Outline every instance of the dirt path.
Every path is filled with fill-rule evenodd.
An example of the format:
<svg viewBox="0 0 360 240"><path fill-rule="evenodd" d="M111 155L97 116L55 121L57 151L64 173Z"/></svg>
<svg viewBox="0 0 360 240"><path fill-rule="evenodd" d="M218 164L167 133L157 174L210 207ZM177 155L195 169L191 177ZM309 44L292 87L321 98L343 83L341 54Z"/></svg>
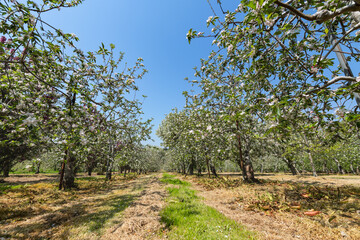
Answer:
<svg viewBox="0 0 360 240"><path fill-rule="evenodd" d="M240 202L238 200L239 195L236 189L224 189L206 190L189 177L183 180L191 181L193 189L197 190L199 196L203 197L205 204L214 208L225 215L227 217L234 220L259 233L260 235L260 239L273 240L279 240L288 239L286 240L299 239L309 240L320 239L334 240L343 239L356 239L355 235L359 232L353 233L351 229L335 228L329 228L326 226L321 226L321 224L300 216L284 212L280 212L275 214L267 214L264 212L248 211L244 205Z"/></svg>
<svg viewBox="0 0 360 240"><path fill-rule="evenodd" d="M144 189L141 193L139 198L129 207L123 212L123 219L121 223L108 229L107 233L103 237L103 239L128 239L126 240L158 239L157 234L163 226L160 222L159 212L164 207L166 194L164 184L159 183L159 174L155 175L147 176L142 179L146 182Z"/></svg>

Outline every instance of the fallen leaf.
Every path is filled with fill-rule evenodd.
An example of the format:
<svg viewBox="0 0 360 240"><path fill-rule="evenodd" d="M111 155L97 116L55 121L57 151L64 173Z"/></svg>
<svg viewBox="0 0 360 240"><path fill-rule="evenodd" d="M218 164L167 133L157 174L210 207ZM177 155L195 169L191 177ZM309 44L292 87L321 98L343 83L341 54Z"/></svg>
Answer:
<svg viewBox="0 0 360 240"><path fill-rule="evenodd" d="M264 206L262 206L262 209L265 210L269 210L270 208L270 206L268 205Z"/></svg>
<svg viewBox="0 0 360 240"><path fill-rule="evenodd" d="M303 213L308 216L313 216L317 215L321 213L320 211L308 211Z"/></svg>

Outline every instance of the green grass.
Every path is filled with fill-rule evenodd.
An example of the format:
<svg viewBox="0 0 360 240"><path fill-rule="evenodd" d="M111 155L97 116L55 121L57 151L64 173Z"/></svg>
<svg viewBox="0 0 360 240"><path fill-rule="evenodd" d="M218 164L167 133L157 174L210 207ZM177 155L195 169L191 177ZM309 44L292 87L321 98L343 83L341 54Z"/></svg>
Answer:
<svg viewBox="0 0 360 240"><path fill-rule="evenodd" d="M169 230L167 234L169 239L195 239L199 240L204 239L255 239L255 234L245 229L245 228L234 221L229 219L214 209L202 203L196 195L196 192L188 187L190 184L181 180L175 181L174 176L165 173L161 181L175 185L179 185L176 187L170 187L167 189L170 195L168 199L168 205L161 211L161 219Z"/></svg>
<svg viewBox="0 0 360 240"><path fill-rule="evenodd" d="M5 183L0 183L0 195L3 194L7 193L8 190L10 190L22 188L27 187L23 185L13 185Z"/></svg>
<svg viewBox="0 0 360 240"><path fill-rule="evenodd" d="M19 170L11 171L10 170L10 174L19 174L34 175L35 173L35 171L31 171L24 169L17 169ZM42 174L55 174L60 172L57 170L45 170L41 169L40 172Z"/></svg>
<svg viewBox="0 0 360 240"><path fill-rule="evenodd" d="M169 175L171 174L164 173L163 176L163 178L159 181L169 184L177 185L190 186L190 184L188 182L182 181L174 177L176 176L173 175Z"/></svg>

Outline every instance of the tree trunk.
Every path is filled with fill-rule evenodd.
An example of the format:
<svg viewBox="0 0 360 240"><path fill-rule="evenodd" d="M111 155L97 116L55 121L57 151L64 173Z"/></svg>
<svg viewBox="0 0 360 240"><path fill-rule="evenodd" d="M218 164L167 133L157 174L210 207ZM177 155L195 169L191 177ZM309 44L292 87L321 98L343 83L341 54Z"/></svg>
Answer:
<svg viewBox="0 0 360 240"><path fill-rule="evenodd" d="M60 191L63 187L63 182L65 170L66 159L64 159L62 163L61 168L59 173L60 175L59 185L59 189Z"/></svg>
<svg viewBox="0 0 360 240"><path fill-rule="evenodd" d="M91 176L93 171L93 166L90 162L89 164L88 162L87 169L88 176Z"/></svg>
<svg viewBox="0 0 360 240"><path fill-rule="evenodd" d="M74 156L70 153L70 155L66 164L65 163L65 168L63 185L64 189L70 189L74 187L75 187L75 160L76 160Z"/></svg>
<svg viewBox="0 0 360 240"><path fill-rule="evenodd" d="M217 178L218 177L215 167L212 165L210 165L210 168L213 175Z"/></svg>
<svg viewBox="0 0 360 240"><path fill-rule="evenodd" d="M41 163L37 163L35 164L36 166L36 170L35 174L39 174L40 173L40 169Z"/></svg>
<svg viewBox="0 0 360 240"><path fill-rule="evenodd" d="M110 170L106 172L106 178L107 180L111 180L112 176L112 171Z"/></svg>
<svg viewBox="0 0 360 240"><path fill-rule="evenodd" d="M239 132L240 130L240 124L238 120L236 120L236 126L238 131L236 135L237 137L238 145L237 143L238 151L239 151L238 154L237 162L239 166L242 171L243 180L246 182L255 182L257 181L254 176L254 172L249 154L249 152L244 152L244 156L243 157L242 144L241 137Z"/></svg>
<svg viewBox="0 0 360 240"><path fill-rule="evenodd" d="M293 161L288 158L283 158L284 161L287 165L293 175L300 175L300 173L296 168Z"/></svg>
<svg viewBox="0 0 360 240"><path fill-rule="evenodd" d="M314 163L312 156L311 151L310 149L307 149L307 151L309 158L312 169L312 172L314 177L317 177L317 174ZM303 138L305 141L306 146L309 148L310 146L308 142L307 136L305 135L303 135Z"/></svg>
<svg viewBox="0 0 360 240"><path fill-rule="evenodd" d="M345 174L344 170L339 161L335 158L334 159L337 165L339 175L340 174Z"/></svg>
<svg viewBox="0 0 360 240"><path fill-rule="evenodd" d="M250 155L248 150L246 150L244 151L245 163L246 180L246 181L251 182L257 182L259 181L255 179L254 175L254 171L252 163L250 157Z"/></svg>
<svg viewBox="0 0 360 240"><path fill-rule="evenodd" d="M312 155L310 151L308 151L308 153L312 169L313 176L316 177L317 177L317 174L313 160Z"/></svg>
<svg viewBox="0 0 360 240"><path fill-rule="evenodd" d="M208 175L209 179L211 175L210 172L210 168L209 159L210 158L206 157L206 162L208 173Z"/></svg>
<svg viewBox="0 0 360 240"><path fill-rule="evenodd" d="M106 169L106 178L107 180L111 180L112 176L112 164L110 162L109 160L108 165Z"/></svg>
<svg viewBox="0 0 360 240"><path fill-rule="evenodd" d="M189 175L193 175L194 173L195 163L194 159L191 159L191 162L189 168Z"/></svg>
<svg viewBox="0 0 360 240"><path fill-rule="evenodd" d="M72 153L69 144L67 150L65 150L65 157L61 171L60 178L59 189L61 190L62 188L66 189L70 189L74 187L75 187L75 174L74 170L75 166L75 160L76 160ZM68 112L68 117L73 120L73 106L75 105L76 101L76 93L72 93L72 89L74 86L74 81L71 77L68 86L68 98L66 99ZM72 134L72 127L70 123L70 127L67 129L65 131L70 139L73 137Z"/></svg>
<svg viewBox="0 0 360 240"><path fill-rule="evenodd" d="M6 161L6 159L3 164L3 170L2 168L3 176L5 177L9 177L9 174L11 170L11 166L10 161Z"/></svg>
<svg viewBox="0 0 360 240"><path fill-rule="evenodd" d="M353 174L356 175L356 171L354 169L353 165L353 161L351 161L350 164L350 168Z"/></svg>

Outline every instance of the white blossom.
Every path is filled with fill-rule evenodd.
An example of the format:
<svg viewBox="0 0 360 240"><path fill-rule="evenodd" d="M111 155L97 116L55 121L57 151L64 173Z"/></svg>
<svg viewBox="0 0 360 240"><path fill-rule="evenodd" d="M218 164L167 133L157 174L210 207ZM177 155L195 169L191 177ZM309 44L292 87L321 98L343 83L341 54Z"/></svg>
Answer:
<svg viewBox="0 0 360 240"><path fill-rule="evenodd" d="M233 51L234 47L232 44L230 44L227 49L227 52L230 53Z"/></svg>
<svg viewBox="0 0 360 240"><path fill-rule="evenodd" d="M38 121L37 120L35 117L29 117L23 121L24 124L29 126L34 125L32 126L36 126Z"/></svg>

